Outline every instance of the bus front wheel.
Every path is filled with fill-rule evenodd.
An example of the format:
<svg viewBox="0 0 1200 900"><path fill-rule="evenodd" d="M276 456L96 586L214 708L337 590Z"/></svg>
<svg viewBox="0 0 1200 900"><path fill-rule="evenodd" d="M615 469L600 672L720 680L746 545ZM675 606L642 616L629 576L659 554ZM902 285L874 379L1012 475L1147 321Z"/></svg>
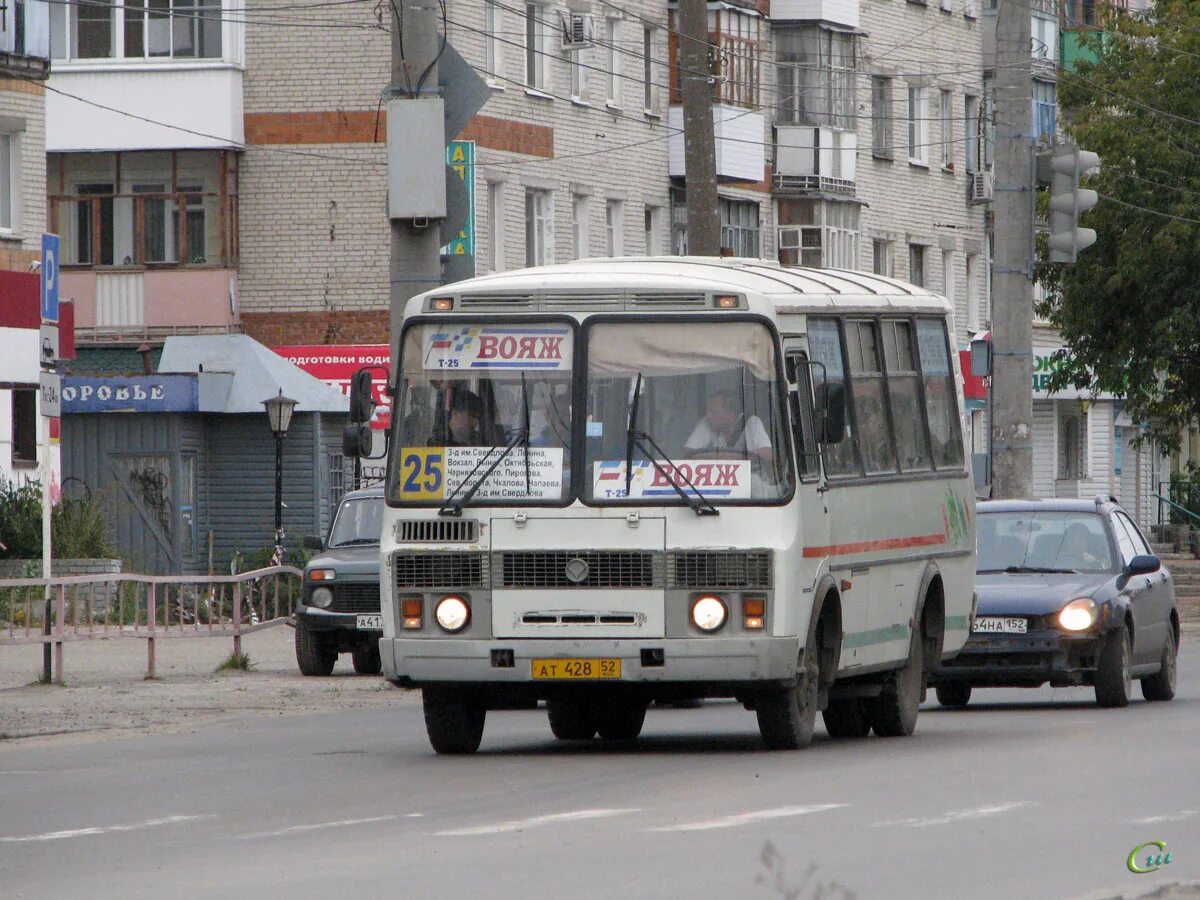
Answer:
<svg viewBox="0 0 1200 900"><path fill-rule="evenodd" d="M768 748L774 750L801 749L808 746L812 739L819 700L820 661L824 644L824 621L818 623L813 646L802 657L803 669L796 684L784 689L762 694L756 698L755 707L760 733Z"/></svg>
<svg viewBox="0 0 1200 900"><path fill-rule="evenodd" d="M473 700L467 692L458 689L425 687L423 691L423 709L428 738L433 749L439 754L471 754L477 750L481 742L486 716L486 708Z"/></svg>

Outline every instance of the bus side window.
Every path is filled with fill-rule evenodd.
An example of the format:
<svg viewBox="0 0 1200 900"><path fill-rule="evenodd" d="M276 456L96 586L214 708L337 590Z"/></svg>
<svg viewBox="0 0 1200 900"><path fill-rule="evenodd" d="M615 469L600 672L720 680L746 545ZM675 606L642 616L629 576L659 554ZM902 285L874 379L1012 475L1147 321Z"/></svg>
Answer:
<svg viewBox="0 0 1200 900"><path fill-rule="evenodd" d="M789 352L786 357L786 373L790 383L789 398L789 408L800 477L816 475L818 468L812 399L813 395L809 368L806 354L799 352Z"/></svg>

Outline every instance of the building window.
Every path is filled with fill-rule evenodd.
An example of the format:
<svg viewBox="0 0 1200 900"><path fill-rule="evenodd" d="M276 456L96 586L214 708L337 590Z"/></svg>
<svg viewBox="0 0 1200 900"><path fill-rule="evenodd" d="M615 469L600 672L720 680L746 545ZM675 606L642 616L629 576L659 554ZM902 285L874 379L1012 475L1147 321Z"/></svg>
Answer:
<svg viewBox="0 0 1200 900"><path fill-rule="evenodd" d="M503 182L489 182L488 187L488 264L490 273L505 271L505 231L504 186Z"/></svg>
<svg viewBox="0 0 1200 900"><path fill-rule="evenodd" d="M741 201L719 198L720 241L722 253L729 252L735 257L756 258L760 257L760 212L758 203L751 201Z"/></svg>
<svg viewBox="0 0 1200 900"><path fill-rule="evenodd" d="M1058 417L1058 480L1079 480L1087 477L1086 466L1086 448L1087 416L1077 405L1073 408L1064 404L1055 404L1061 407Z"/></svg>
<svg viewBox="0 0 1200 900"><path fill-rule="evenodd" d="M12 389L11 394L11 402L12 466L17 467L30 467L37 465L37 420L38 416L37 403L37 391L30 389Z"/></svg>
<svg viewBox="0 0 1200 900"><path fill-rule="evenodd" d="M926 249L924 245L916 244L909 244L909 280L911 284L920 287L924 287L926 282L925 273L925 263Z"/></svg>
<svg viewBox="0 0 1200 900"><path fill-rule="evenodd" d="M605 45L607 52L606 67L607 73L607 83L606 100L608 104L617 107L621 106L620 97L620 78L621 55L618 46L618 19L608 17L605 21Z"/></svg>
<svg viewBox="0 0 1200 900"><path fill-rule="evenodd" d="M656 65L654 60L656 36L656 29L647 27L643 29L642 52L643 100L644 112L656 113L658 109L658 89L654 79Z"/></svg>
<svg viewBox="0 0 1200 900"><path fill-rule="evenodd" d="M850 130L855 127L855 96L856 36L850 33L830 30L815 24L791 28L781 28L775 33L778 98L776 123L818 125Z"/></svg>
<svg viewBox="0 0 1200 900"><path fill-rule="evenodd" d="M873 274L889 277L894 277L894 242L877 238L872 240L873 260Z"/></svg>
<svg viewBox="0 0 1200 900"><path fill-rule="evenodd" d="M606 202L605 216L606 256L615 257L624 255L623 232L623 201L609 198Z"/></svg>
<svg viewBox="0 0 1200 900"><path fill-rule="evenodd" d="M583 47L568 52L570 71L570 93L571 99L582 103L587 101L587 67L586 59L587 51Z"/></svg>
<svg viewBox="0 0 1200 900"><path fill-rule="evenodd" d="M954 257L953 251L949 250L942 250L942 270L943 294L950 302L951 310L955 308L956 293L955 288Z"/></svg>
<svg viewBox="0 0 1200 900"><path fill-rule="evenodd" d="M985 317L979 301L980 294L976 281L978 265L978 254L967 254L965 264L965 276L968 328L973 331L981 328Z"/></svg>
<svg viewBox="0 0 1200 900"><path fill-rule="evenodd" d="M548 40L549 30L547 18L549 14L548 8L540 4L527 3L525 7L525 83L530 89L547 90L549 81L549 53Z"/></svg>
<svg viewBox="0 0 1200 900"><path fill-rule="evenodd" d="M1056 106L1055 83L1034 79L1033 84L1034 118L1035 134L1038 142L1053 143L1055 132Z"/></svg>
<svg viewBox="0 0 1200 900"><path fill-rule="evenodd" d="M19 182L19 166L15 165L17 156L16 149L17 141L15 135L10 133L0 133L0 230L11 231L15 228L16 218L16 186Z"/></svg>
<svg viewBox="0 0 1200 900"><path fill-rule="evenodd" d="M500 77L501 73L503 56L503 44L502 13L498 0L486 0L484 9L485 19L485 69L488 75Z"/></svg>
<svg viewBox="0 0 1200 900"><path fill-rule="evenodd" d="M224 19L220 0L127 0L122 5L108 0L98 0L92 3L64 4L62 10L51 10L51 50L55 59L97 59L114 58L137 59L209 59L222 57L222 27Z"/></svg>
<svg viewBox="0 0 1200 900"><path fill-rule="evenodd" d="M652 206L646 206L644 212L644 239L645 255L654 256L661 254L661 249L659 245L659 236L661 229L661 208Z"/></svg>
<svg viewBox="0 0 1200 900"><path fill-rule="evenodd" d="M551 215L551 198L549 190L526 189L525 198L526 238L526 266L537 266L544 265L552 261L551 241L552 230Z"/></svg>
<svg viewBox="0 0 1200 900"><path fill-rule="evenodd" d="M572 199L572 241L573 258L578 259L590 256L589 201L587 195L574 195Z"/></svg>
<svg viewBox="0 0 1200 900"><path fill-rule="evenodd" d="M979 136L982 124L980 117L980 105L978 96L967 95L965 99L964 129L966 160L966 172L971 173L978 171L980 165L979 154Z"/></svg>
<svg viewBox="0 0 1200 900"><path fill-rule="evenodd" d="M669 192L670 208L670 253L680 256L686 256L688 251L686 189L682 188L671 188Z"/></svg>
<svg viewBox="0 0 1200 900"><path fill-rule="evenodd" d="M1053 62L1057 61L1058 55L1057 43L1058 39L1058 24L1056 18L1045 18L1034 15L1032 22L1032 54L1035 59L1045 60Z"/></svg>
<svg viewBox="0 0 1200 900"><path fill-rule="evenodd" d="M995 83L994 76L985 75L983 82L984 88L984 103L982 136L983 140L983 153L982 162L985 167L993 166L995 149Z"/></svg>
<svg viewBox="0 0 1200 900"><path fill-rule="evenodd" d="M856 204L830 201L805 201L780 202L779 259L782 264L851 269L858 269L859 208Z"/></svg>
<svg viewBox="0 0 1200 900"><path fill-rule="evenodd" d="M926 98L926 92L924 87L909 85L907 96L907 134L908 156L910 162L924 165L928 165L928 120Z"/></svg>
<svg viewBox="0 0 1200 900"><path fill-rule="evenodd" d="M946 168L953 167L953 119L952 115L953 99L951 91L943 89L939 93L940 104L939 109L939 121L941 133L941 165Z"/></svg>
<svg viewBox="0 0 1200 900"><path fill-rule="evenodd" d="M893 158L891 101L892 81L889 77L873 76L871 80L872 153L877 157L889 159Z"/></svg>

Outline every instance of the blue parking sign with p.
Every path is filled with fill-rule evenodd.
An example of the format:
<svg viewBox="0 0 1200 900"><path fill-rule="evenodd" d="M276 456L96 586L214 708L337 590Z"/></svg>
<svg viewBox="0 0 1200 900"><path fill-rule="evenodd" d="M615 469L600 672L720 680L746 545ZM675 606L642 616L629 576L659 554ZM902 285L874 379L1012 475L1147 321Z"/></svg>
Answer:
<svg viewBox="0 0 1200 900"><path fill-rule="evenodd" d="M40 272L41 276L41 319L50 322L59 322L58 280L60 239L58 235L44 233L42 237L42 252Z"/></svg>

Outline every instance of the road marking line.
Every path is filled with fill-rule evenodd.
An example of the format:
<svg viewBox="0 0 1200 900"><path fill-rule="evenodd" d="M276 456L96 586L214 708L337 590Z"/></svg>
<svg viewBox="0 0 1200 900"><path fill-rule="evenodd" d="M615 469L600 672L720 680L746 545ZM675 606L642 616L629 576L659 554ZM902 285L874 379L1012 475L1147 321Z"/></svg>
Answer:
<svg viewBox="0 0 1200 900"><path fill-rule="evenodd" d="M1133 824L1144 825L1180 821L1200 815L1200 810L1192 809L1187 809L1179 812L1149 817L1133 820Z"/></svg>
<svg viewBox="0 0 1200 900"><path fill-rule="evenodd" d="M640 809L585 809L565 813L551 814L516 820L512 820L491 824L434 832L433 836L449 837L474 836L512 832L566 822L604 818L640 812Z"/></svg>
<svg viewBox="0 0 1200 900"><path fill-rule="evenodd" d="M875 822L871 823L872 827L924 827L951 824L962 821L979 818L985 818L1009 812L1017 809L1035 805L1030 801L1018 801L1007 803L949 812L939 816L921 817Z"/></svg>
<svg viewBox="0 0 1200 900"><path fill-rule="evenodd" d="M652 832L687 832L731 828L762 821L806 815L846 807L848 804L832 803L826 804L773 808L681 824L647 829Z"/></svg>
<svg viewBox="0 0 1200 900"><path fill-rule="evenodd" d="M176 815L155 819L151 819L138 823L104 826L96 826L79 829L67 830L30 835L0 837L0 842L21 842L44 841L140 830L165 825L198 820L215 818L215 815Z"/></svg>
<svg viewBox="0 0 1200 900"><path fill-rule="evenodd" d="M282 836L325 829L377 823L397 819L397 814L376 817L357 819L341 820L319 823L293 826L275 831L254 833L242 836L246 838L261 838Z"/></svg>

